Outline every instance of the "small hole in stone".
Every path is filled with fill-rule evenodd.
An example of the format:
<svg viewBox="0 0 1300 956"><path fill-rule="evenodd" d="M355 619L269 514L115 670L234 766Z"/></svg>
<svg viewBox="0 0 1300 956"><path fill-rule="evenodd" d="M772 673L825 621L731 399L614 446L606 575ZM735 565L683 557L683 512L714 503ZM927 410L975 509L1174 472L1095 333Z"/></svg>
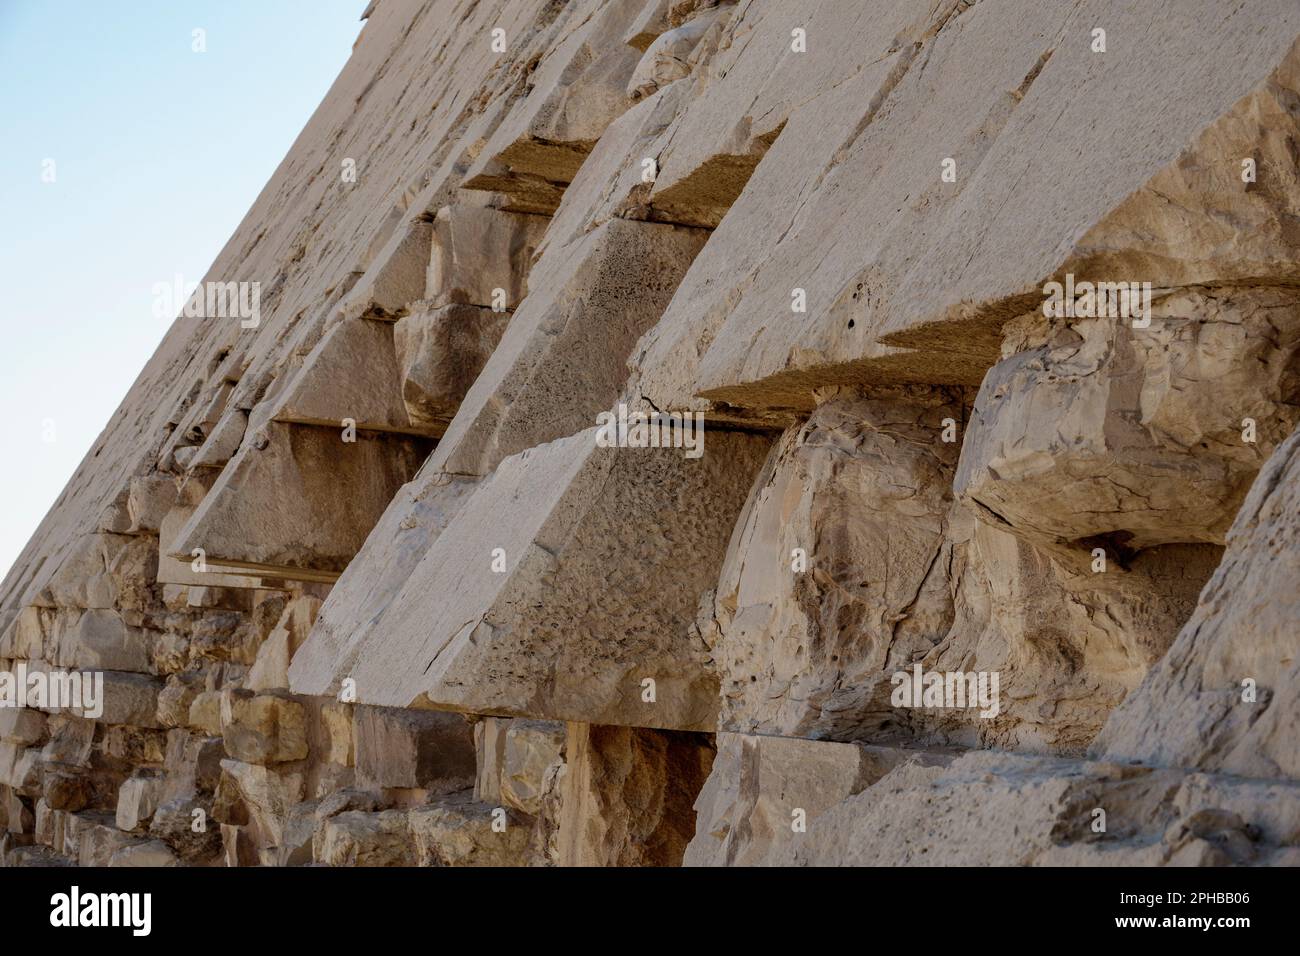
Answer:
<svg viewBox="0 0 1300 956"><path fill-rule="evenodd" d="M847 324L847 327L851 329L855 326L855 320L850 319Z"/></svg>

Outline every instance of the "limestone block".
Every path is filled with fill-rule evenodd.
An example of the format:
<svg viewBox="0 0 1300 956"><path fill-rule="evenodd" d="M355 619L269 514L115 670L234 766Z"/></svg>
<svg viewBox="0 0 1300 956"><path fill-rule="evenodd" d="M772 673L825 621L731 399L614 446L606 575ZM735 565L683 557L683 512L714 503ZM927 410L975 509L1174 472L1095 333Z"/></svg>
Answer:
<svg viewBox="0 0 1300 956"><path fill-rule="evenodd" d="M805 831L793 832L789 813L771 812L771 826L749 826L755 803L787 804L809 792L811 758L770 768L761 783L750 774L737 779L736 772L753 769L751 762L718 760L706 791L725 796L715 805L724 811L709 824L701 806L699 831L688 852L688 864L707 865L752 862L773 865L863 866L954 865L1218 865L1267 862L1284 857L1294 834L1278 833L1279 809L1294 804L1295 793L1270 792L1267 784L1230 777L1207 778L1178 771L991 752L972 752L956 758L898 750L890 768L887 762L852 793L837 799L815 815L809 812ZM1106 832L1093 831L1096 808L1106 810ZM766 742L744 737L744 746L757 746L763 759ZM835 745L799 741L806 750Z"/></svg>
<svg viewBox="0 0 1300 956"><path fill-rule="evenodd" d="M1191 767L1248 777L1300 779L1300 749L1294 729L1299 707L1294 631L1300 603L1300 436L1298 430L1277 448L1257 477L1227 536L1228 548L1193 614L1164 658L1152 669L1141 686L1112 715L1094 745L1093 751L1107 759L1139 761L1150 765Z"/></svg>
<svg viewBox="0 0 1300 956"><path fill-rule="evenodd" d="M292 599L286 606L274 628L258 649L256 659L244 683L246 689L258 691L288 688L288 670L294 655L306 640L323 602L310 594Z"/></svg>
<svg viewBox="0 0 1300 956"><path fill-rule="evenodd" d="M685 866L748 866L770 864L792 852L806 837L807 832L818 830L818 817L850 797L862 791L905 762L918 760L927 765L946 763L946 758L854 743L720 733L711 772L696 801L696 832L685 852Z"/></svg>
<svg viewBox="0 0 1300 956"><path fill-rule="evenodd" d="M176 483L172 476L163 473L131 478L128 500L128 512L131 520L130 533L144 533L157 532L163 517L176 501Z"/></svg>
<svg viewBox="0 0 1300 956"><path fill-rule="evenodd" d="M129 725L140 728L157 728L161 726L157 719L158 701L164 682L148 675L111 671L102 671L103 687L102 713L95 718L101 723L115 725ZM70 713L79 716L89 716L92 709L78 706L69 709ZM89 678L89 671L83 675L83 680Z"/></svg>
<svg viewBox="0 0 1300 956"><path fill-rule="evenodd" d="M43 712L27 708L17 708L5 707L0 709L0 739L23 746L37 746L44 743L48 735L48 718Z"/></svg>
<svg viewBox="0 0 1300 956"><path fill-rule="evenodd" d="M201 865L215 858L222 850L221 826L211 819L211 802L182 798L178 798L162 804L155 811L149 830L149 836L161 841L187 865Z"/></svg>
<svg viewBox="0 0 1300 956"><path fill-rule="evenodd" d="M160 840L149 840L123 846L115 851L108 860L107 867L174 867L182 864L167 844Z"/></svg>
<svg viewBox="0 0 1300 956"><path fill-rule="evenodd" d="M359 430L417 434L426 434L428 430L408 417L401 393L401 370L394 343L393 323L351 318L334 325L308 355L267 414L276 421L318 425L341 430L348 420ZM253 420L261 425L259 414Z"/></svg>
<svg viewBox="0 0 1300 956"><path fill-rule="evenodd" d="M272 422L227 465L215 485L172 543L173 555L184 558L201 547L208 562L221 566L256 569L299 580L332 580L356 553L394 494L416 472L425 450L421 440L400 436L371 436L358 432L355 441L344 442L341 431Z"/></svg>
<svg viewBox="0 0 1300 956"><path fill-rule="evenodd" d="M595 428L507 459L470 499L434 543L356 659L354 672L361 701L405 707L425 695L438 706L472 712L558 719L598 714L611 723L703 729L715 724L717 686L703 644L690 631L701 593L719 566L733 522L769 444L766 438L726 432L709 432L702 457L687 460L681 448L598 448Z"/></svg>
<svg viewBox="0 0 1300 956"><path fill-rule="evenodd" d="M324 759L344 767L353 767L355 763L354 723L351 705L332 701L321 706L321 721L326 743L324 750Z"/></svg>
<svg viewBox="0 0 1300 956"><path fill-rule="evenodd" d="M412 866L415 861L414 848L407 829L407 811L389 810L378 813L368 813L360 811L348 811L329 818L317 835L313 849L313 858L316 862L334 866L366 867L389 866Z"/></svg>
<svg viewBox="0 0 1300 956"><path fill-rule="evenodd" d="M623 39L624 43L644 52L657 37L669 29L668 12L672 0L643 0L642 10L633 21Z"/></svg>
<svg viewBox="0 0 1300 956"><path fill-rule="evenodd" d="M305 799L305 778L302 772L246 763L236 760L223 760L221 780L214 798L212 819L219 823L249 829L249 834L256 845L279 846L283 842L293 807Z"/></svg>
<svg viewBox="0 0 1300 956"><path fill-rule="evenodd" d="M527 821L487 803L475 802L466 794L438 798L428 805L409 811L410 840L415 844L417 866L483 866L496 867L529 865L530 826Z"/></svg>
<svg viewBox="0 0 1300 956"><path fill-rule="evenodd" d="M1092 538L1110 539L1132 551L1164 542L1220 543L1258 467L1300 419L1300 385L1292 368L1300 347L1300 298L1280 290L1226 290L1209 294L1191 290L1164 298L1153 306L1150 329L1111 319L1078 320L1072 327L1045 331L1047 342L1001 361L984 380L967 433L955 487L990 522L1042 542L1078 544L1089 550ZM1251 442L1243 441L1243 421L1252 420Z"/></svg>
<svg viewBox="0 0 1300 956"><path fill-rule="evenodd" d="M433 224L432 249L426 280L425 298L436 308L454 304L513 310L526 295L528 277L534 255L550 222L545 217L514 214L491 208L455 204L439 209Z"/></svg>
<svg viewBox="0 0 1300 956"><path fill-rule="evenodd" d="M559 862L567 866L679 866L696 824L692 802L708 775L714 759L714 747L708 735L570 723L567 735L567 766L563 786L559 835Z"/></svg>
<svg viewBox="0 0 1300 956"><path fill-rule="evenodd" d="M651 95L657 90L690 75L692 70L691 55L705 34L715 23L717 7L709 13L691 20L660 35L650 43L636 67L628 84L627 92L630 98L640 98Z"/></svg>
<svg viewBox="0 0 1300 956"><path fill-rule="evenodd" d="M116 852L124 847L139 843L138 839L116 827L114 820L110 815L91 815L78 815L81 825L78 829L75 840L78 865L82 867L106 867ZM65 835L65 847L68 840Z"/></svg>
<svg viewBox="0 0 1300 956"><path fill-rule="evenodd" d="M943 639L953 623L954 609L948 574L951 551L947 533L951 477L958 445L942 441L946 421L962 419L960 398L942 389L871 396L831 394L804 425L787 430L756 480L721 573L714 611L719 633L710 640L722 684L721 725L727 729L799 736L856 737L867 712L892 672L905 667Z"/></svg>
<svg viewBox="0 0 1300 956"><path fill-rule="evenodd" d="M395 320L405 314L410 303L424 297L425 274L429 263L433 228L431 223L421 216L406 221L393 231L389 239L340 306L345 317Z"/></svg>
<svg viewBox="0 0 1300 956"><path fill-rule="evenodd" d="M530 80L531 93L512 108L468 170L462 187L504 192L510 196L508 210L549 214L555 210L560 190L553 185L570 183L583 160L610 122L630 104L624 90L639 57L637 51L620 42L641 11L642 0L581 0L575 28L559 37L542 58Z"/></svg>
<svg viewBox="0 0 1300 956"><path fill-rule="evenodd" d="M655 322L706 237L698 231L615 219L538 263L530 278L530 294L513 316L502 339L462 403L461 408L430 459L431 467L466 475L486 475L504 457L593 425L596 414L613 406L627 379L626 361L638 337Z"/></svg>
<svg viewBox="0 0 1300 956"><path fill-rule="evenodd" d="M399 491L361 550L326 598L306 643L294 657L289 669L290 685L295 693L314 695L337 694L341 679L351 675L358 651L373 628L379 626L388 607L431 544L451 520L476 486L478 481L449 475L424 467L418 476Z"/></svg>
<svg viewBox="0 0 1300 956"><path fill-rule="evenodd" d="M156 571L156 557L152 540L147 536L104 534L87 534L77 538L67 556L42 590L36 603L45 607L142 610L150 603L149 589Z"/></svg>
<svg viewBox="0 0 1300 956"><path fill-rule="evenodd" d="M197 695L191 703L188 721L188 725L210 736L218 736L222 735L221 712L221 691L206 691Z"/></svg>
<svg viewBox="0 0 1300 956"><path fill-rule="evenodd" d="M69 610L59 613L54 629L54 651L52 662L59 667L148 673L153 670L151 663L152 634L141 628L128 626L119 611L108 609Z"/></svg>
<svg viewBox="0 0 1300 956"><path fill-rule="evenodd" d="M473 730L477 764L477 771L474 789L474 800L498 806L501 801L501 779L505 758L506 734L513 721L501 718L483 717L473 725Z"/></svg>
<svg viewBox="0 0 1300 956"><path fill-rule="evenodd" d="M193 588L208 587L249 589L261 587L260 577L223 573L210 566L201 571L207 562L200 563L192 552L179 556L173 556L173 546L179 533L197 509L197 504L184 503L170 510L161 522L158 544L158 567L156 579L160 584L183 585Z"/></svg>
<svg viewBox="0 0 1300 956"><path fill-rule="evenodd" d="M500 797L505 805L530 816L537 816L543 811L546 794L557 785L562 769L566 730L562 723L551 721L512 720L506 730L500 779Z"/></svg>
<svg viewBox="0 0 1300 956"><path fill-rule="evenodd" d="M221 700L222 734L226 751L232 758L248 763L266 765L300 760L308 755L306 723L303 705L291 699L239 689L231 688L224 691Z"/></svg>
<svg viewBox="0 0 1300 956"><path fill-rule="evenodd" d="M1201 68L1202 33L1192 7L1176 22L1158 21L1167 39L1158 58L1128 57L1123 70L1099 72L1088 42L1076 42L1066 8L1040 4L1027 15L1014 1L949 8L950 20L923 35L881 79L878 96L859 99L859 123L814 176L817 196L801 206L797 221L778 224L761 271L729 291L729 308L714 332L696 327L686 338L710 343L686 394L754 408L782 407L817 386L895 377L913 381L973 383L997 356L998 330L1005 320L1041 304L1043 282L1067 271L1096 278L1151 280L1155 286L1244 281L1248 275L1285 275L1277 227L1290 213L1283 182L1253 196L1239 180L1240 158L1274 146L1257 117L1279 115L1276 91L1292 82L1296 12L1279 5L1253 9L1226 22L1222 48L1244 65L1231 79ZM1128 115L1157 118L1123 164L1093 134L1104 127L1107 142L1128 143L1132 128L1114 118L1121 89ZM1109 30L1136 36L1156 27L1152 7L1115 9ZM909 158L917 154L955 161L955 183ZM1058 101L1080 110L1066 137L1051 131ZM1247 249L1226 239L1222 223L1257 224ZM1025 151L1024 143L1050 140L1061 159ZM1127 209L1142 189L1149 213L1139 225ZM1150 230L1168 241L1160 256L1143 253ZM805 289L809 311L791 315L792 289ZM1181 200L1172 203L1160 177L1171 177ZM1255 43L1265 21L1276 42ZM917 349L907 354L879 353L881 345ZM1197 137L1196 159L1176 157ZM1173 96L1181 102L1176 110L1159 107ZM669 160L657 186L668 189ZM754 203L780 200L752 191ZM779 138L792 133L793 116Z"/></svg>
<svg viewBox="0 0 1300 956"><path fill-rule="evenodd" d="M409 421L431 433L442 433L456 413L465 395L497 346L509 320L509 313L470 305L453 304L432 308L424 303L415 303L410 314L397 322L393 329L401 397Z"/></svg>
<svg viewBox="0 0 1300 956"><path fill-rule="evenodd" d="M133 775L123 782L119 790L116 814L116 824L119 830L134 831L147 826L158 806L167 783L159 776Z"/></svg>
<svg viewBox="0 0 1300 956"><path fill-rule="evenodd" d="M30 660L44 659L45 655L44 648L47 637L53 633L58 612L54 609L31 606L23 608L14 619L11 625L0 634L0 658Z"/></svg>
<svg viewBox="0 0 1300 956"><path fill-rule="evenodd" d="M473 786L476 770L472 729L461 715L426 711L412 711L359 705L353 708L357 778L362 788L416 788L438 793L449 793Z"/></svg>

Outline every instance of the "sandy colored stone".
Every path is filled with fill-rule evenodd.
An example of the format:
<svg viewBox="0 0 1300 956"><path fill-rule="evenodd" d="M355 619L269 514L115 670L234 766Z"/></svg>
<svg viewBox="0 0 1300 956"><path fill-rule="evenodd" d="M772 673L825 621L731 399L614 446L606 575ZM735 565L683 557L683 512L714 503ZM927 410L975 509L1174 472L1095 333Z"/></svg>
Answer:
<svg viewBox="0 0 1300 956"><path fill-rule="evenodd" d="M676 448L597 448L594 428L507 460L463 507L414 571L380 629L366 643L353 671L361 701L406 706L424 696L437 705L470 711L556 719L599 712L609 722L684 728L710 728L715 718L716 688L701 642L689 632L703 586L720 562L731 525L768 444L764 439L733 433L709 433L702 457L690 461ZM496 547L504 550L503 573L492 571ZM654 702L643 701L647 678L655 682ZM650 497L659 504L653 513L641 507ZM616 579L608 557L620 554ZM691 554L693 565L682 564L682 554Z"/></svg>
<svg viewBox="0 0 1300 956"><path fill-rule="evenodd" d="M325 822L316 839L312 855L316 862L334 866L412 866L415 861L414 847L407 831L407 811L391 810L378 813L348 811L332 817Z"/></svg>
<svg viewBox="0 0 1300 956"><path fill-rule="evenodd" d="M1295 433L1276 449L1257 478L1230 531L1224 560L1203 592L1199 605L1166 656L1153 668L1140 688L1113 714L1094 745L1094 751L1108 759L1131 760L1153 765L1191 767L1250 777L1300 779L1300 752L1296 741L1297 697L1293 628L1300 575L1297 553L1300 506L1300 432Z"/></svg>
<svg viewBox="0 0 1300 956"><path fill-rule="evenodd" d="M238 689L223 691L221 702L222 734L226 751L233 759L249 763L268 765L304 759L308 753L304 710L301 703L287 698Z"/></svg>
<svg viewBox="0 0 1300 956"><path fill-rule="evenodd" d="M703 784L714 761L714 747L708 735L569 723L566 748L568 766L564 779L558 855L561 866L679 866L695 825L694 796Z"/></svg>
<svg viewBox="0 0 1300 956"><path fill-rule="evenodd" d="M345 442L341 430L271 423L262 430L263 440L246 444L224 470L200 507L179 532L172 546L175 556L189 556L194 549L203 549L207 561L223 569L246 568L304 580L332 580L355 554L397 490L417 470L424 446L415 438L358 434L355 441Z"/></svg>
<svg viewBox="0 0 1300 956"><path fill-rule="evenodd" d="M315 425L341 429L350 421L358 430L418 434L429 433L422 423L411 421L402 399L400 362L395 348L393 323L351 318L341 322L331 328L306 358L281 395L275 398L268 414L277 421Z"/></svg>
<svg viewBox="0 0 1300 956"><path fill-rule="evenodd" d="M415 845L418 866L479 866L500 867L529 865L530 828L525 820L489 804L475 802L466 795L456 795L437 799L427 806L412 810L409 815L410 838Z"/></svg>
<svg viewBox="0 0 1300 956"><path fill-rule="evenodd" d="M1044 343L1010 356L991 369L980 390L966 436L955 488L989 522L1039 541L1091 547L1093 537L1132 551L1155 544L1202 542L1220 544L1259 466L1300 419L1300 384L1293 367L1300 348L1300 300L1291 291L1271 290L1181 290L1155 303L1149 329L1114 319L1082 320L1036 333ZM1249 419L1251 442L1243 440Z"/></svg>
<svg viewBox="0 0 1300 956"><path fill-rule="evenodd" d="M528 276L536 250L550 223L545 217L514 214L491 208L460 204L440 208L433 223L431 256L426 277L425 297L435 309L455 303L512 311L526 295Z"/></svg>
<svg viewBox="0 0 1300 956"><path fill-rule="evenodd" d="M397 322L393 329L396 348L400 392L408 420L430 432L442 433L454 417L464 397L497 345L510 318L508 311L454 304L432 308L422 302L413 305L412 312Z"/></svg>
<svg viewBox="0 0 1300 956"><path fill-rule="evenodd" d="M513 315L501 341L467 395L430 460L430 467L462 475L486 475L505 457L593 425L597 414L613 405L627 378L626 362L638 337L655 322L706 237L700 231L618 220L608 222L570 246L543 258L531 273L529 295Z"/></svg>
<svg viewBox="0 0 1300 956"><path fill-rule="evenodd" d="M436 793L448 793L472 787L476 771L472 729L461 715L424 711L409 711L392 708L355 706L353 712L357 776L362 788L417 788Z"/></svg>

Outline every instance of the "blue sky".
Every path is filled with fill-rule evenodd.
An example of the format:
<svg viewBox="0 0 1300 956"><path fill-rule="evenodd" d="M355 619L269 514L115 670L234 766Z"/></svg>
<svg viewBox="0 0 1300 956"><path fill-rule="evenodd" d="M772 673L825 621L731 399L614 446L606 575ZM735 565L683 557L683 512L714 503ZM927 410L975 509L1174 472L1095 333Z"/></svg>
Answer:
<svg viewBox="0 0 1300 956"><path fill-rule="evenodd" d="M358 33L364 0L0 0L0 343L0 403L8 439L0 476L0 578L5 574L171 323L153 316L151 287L180 273L189 282L200 280L344 65ZM195 29L205 30L206 53L193 51ZM54 182L42 180L52 158Z"/></svg>

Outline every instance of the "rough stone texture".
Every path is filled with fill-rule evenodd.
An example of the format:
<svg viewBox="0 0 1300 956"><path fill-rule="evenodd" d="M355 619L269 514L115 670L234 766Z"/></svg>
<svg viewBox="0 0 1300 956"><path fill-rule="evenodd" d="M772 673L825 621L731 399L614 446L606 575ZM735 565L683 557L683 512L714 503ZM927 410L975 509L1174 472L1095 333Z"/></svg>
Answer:
<svg viewBox="0 0 1300 956"><path fill-rule="evenodd" d="M604 721L689 729L713 727L717 687L706 666L705 648L689 632L701 592L699 568L716 574L729 530L768 443L759 438L721 432L705 441L713 450L692 461L679 449L597 448L594 428L506 460L456 516L413 572L380 628L357 656L354 674L360 701L406 707L426 697L436 705L477 712L565 718L598 713ZM652 496L663 510L648 513L638 503ZM645 680L654 681L654 700L645 699Z"/></svg>
<svg viewBox="0 0 1300 956"><path fill-rule="evenodd" d="M1300 610L1300 430L1273 452L1229 530L1226 556L1203 592L1198 607L1166 655L1110 719L1093 747L1105 759L1136 761L1157 766L1193 767L1246 777L1300 780L1300 744L1294 727L1298 708L1295 626Z"/></svg>
<svg viewBox="0 0 1300 956"><path fill-rule="evenodd" d="M707 777L715 755L712 741L705 735L645 729L569 723L567 739L568 768L565 777L558 855L562 866L679 866L694 828L690 804Z"/></svg>
<svg viewBox="0 0 1300 956"><path fill-rule="evenodd" d="M104 675L103 705L0 708L0 856L7 865L403 865L950 864L1294 865L1300 863L1296 667L1300 279L1295 221L1300 212L1300 12L1292 1L816 0L386 0L369 6L352 58L205 278L260 283L259 322L178 318L0 587L0 673ZM592 426L623 404L638 412L705 415L704 449L597 447ZM1043 312L1046 282L1148 282L1151 320ZM919 670L951 688L996 677L995 708L894 693Z"/></svg>
<svg viewBox="0 0 1300 956"><path fill-rule="evenodd" d="M1149 329L1110 319L1079 320L1071 326L1038 331L1045 344L1017 352L990 370L979 391L955 486L989 522L1043 542L1067 544L1106 537L1131 550L1167 543L1202 542L1223 543L1223 536L1262 462L1300 420L1300 297L1286 290L1187 290L1175 292L1154 305ZM1242 439L1247 419L1254 423L1249 442Z"/></svg>

